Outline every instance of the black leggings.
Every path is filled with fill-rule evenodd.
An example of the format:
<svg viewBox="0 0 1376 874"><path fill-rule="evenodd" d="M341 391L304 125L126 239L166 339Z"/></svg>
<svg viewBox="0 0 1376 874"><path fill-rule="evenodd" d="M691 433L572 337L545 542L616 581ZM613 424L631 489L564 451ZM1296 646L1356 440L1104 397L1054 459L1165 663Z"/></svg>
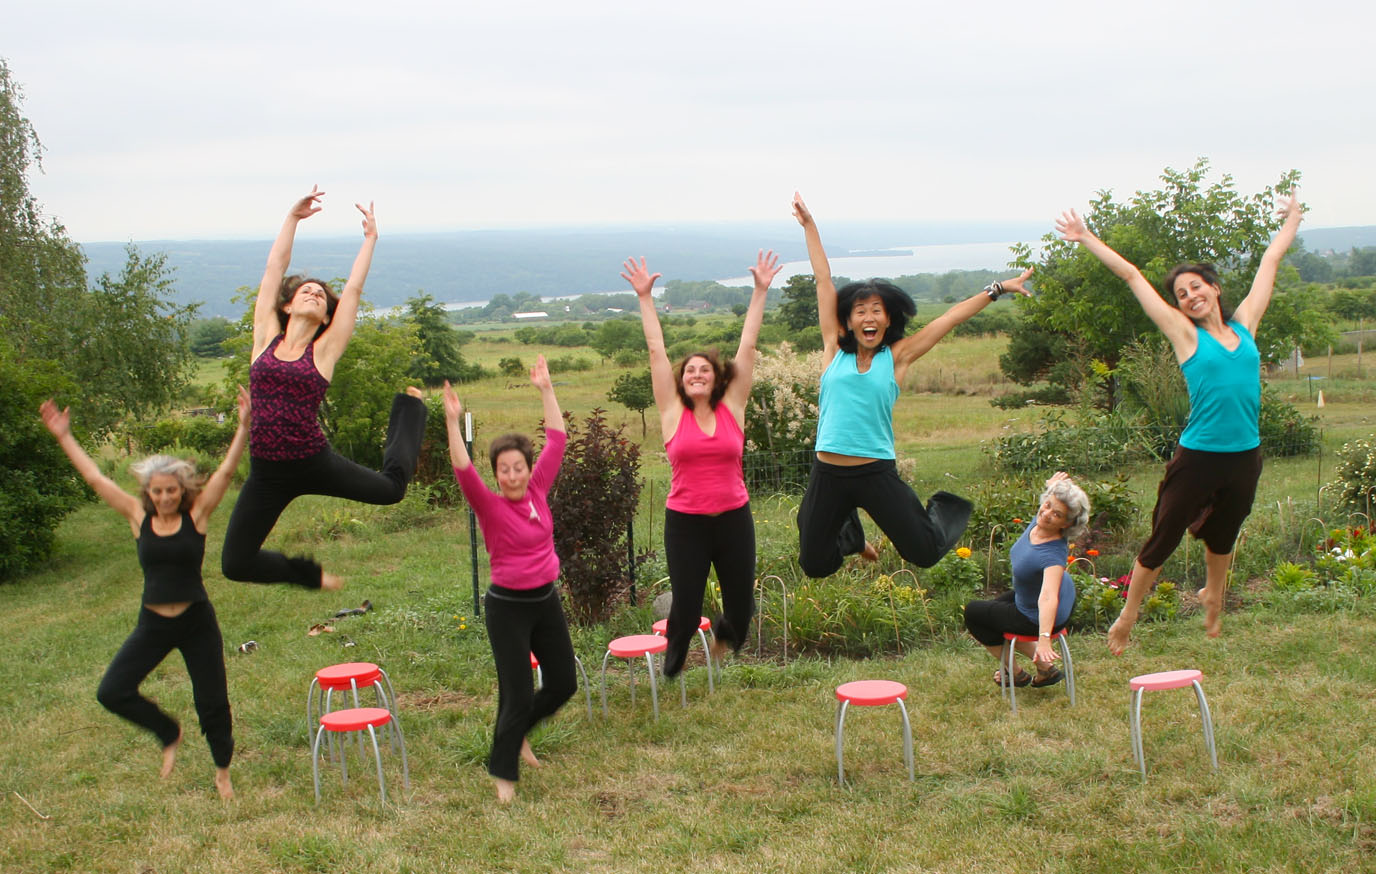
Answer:
<svg viewBox="0 0 1376 874"><path fill-rule="evenodd" d="M893 543L901 557L920 567L931 567L958 542L968 523L973 505L965 499L943 491L935 492L925 508L912 489L897 474L895 461L882 459L856 466L837 466L814 459L810 480L797 517L800 541L799 562L806 576L817 578L828 576L840 568L846 555L862 552L866 544L857 509L864 509Z"/></svg>
<svg viewBox="0 0 1376 874"><path fill-rule="evenodd" d="M1003 633L1025 635L1039 635L1040 630L1039 623L1027 618L1015 605L1015 592L1011 589L991 600L976 600L968 603L964 612L964 620L967 629L974 638L985 646L1002 646L1004 642ZM1065 626L1057 626L1051 633L1057 633Z"/></svg>
<svg viewBox="0 0 1376 874"><path fill-rule="evenodd" d="M484 597L484 614L498 679L498 710L488 768L492 776L511 781L519 780L519 755L523 740L534 726L557 711L577 690L574 652L559 594L552 582L533 590L519 590L492 585ZM542 687L536 692L529 658L532 653L539 660L542 674Z"/></svg>
<svg viewBox="0 0 1376 874"><path fill-rule="evenodd" d="M180 650L191 681L194 701L202 733L208 742L215 766L229 767L234 747L222 639L215 612L209 601L193 602L181 615L167 618L146 608L141 609L135 629L126 640L107 669L97 690L97 699L106 709L154 733L165 747L175 742L181 733L178 723L137 691L141 682L174 649Z"/></svg>
<svg viewBox="0 0 1376 874"><path fill-rule="evenodd" d="M722 597L723 614L713 620L714 637L738 650L746 639L754 609L755 538L752 514L748 503L739 508L714 515L690 514L666 508L664 542L673 596L668 621L664 674L673 678L682 669L688 648L698 628L709 570L715 566Z"/></svg>
<svg viewBox="0 0 1376 874"><path fill-rule="evenodd" d="M418 460L427 410L423 400L401 393L393 399L381 472L372 471L328 449L304 459L277 462L251 457L250 474L239 495L229 522L222 552L222 573L228 580L262 583L290 582L310 588L320 588L322 567L312 559L262 549L262 545L286 506L296 497L310 493L381 505L401 502Z"/></svg>

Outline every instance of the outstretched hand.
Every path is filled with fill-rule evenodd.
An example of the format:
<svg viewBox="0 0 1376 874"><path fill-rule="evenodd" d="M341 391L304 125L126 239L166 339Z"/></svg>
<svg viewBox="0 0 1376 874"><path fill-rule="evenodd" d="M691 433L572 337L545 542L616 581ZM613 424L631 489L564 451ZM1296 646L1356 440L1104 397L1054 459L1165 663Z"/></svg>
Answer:
<svg viewBox="0 0 1376 874"><path fill-rule="evenodd" d="M45 425L55 438L60 439L70 435L70 413L69 408L58 409L53 400L47 399L40 406L40 415Z"/></svg>
<svg viewBox="0 0 1376 874"><path fill-rule="evenodd" d="M1280 198L1277 203L1277 215L1283 220L1287 220L1293 215L1302 215L1303 207L1300 201L1299 190L1295 188Z"/></svg>
<svg viewBox="0 0 1376 874"><path fill-rule="evenodd" d="M638 265L633 257L626 260L623 265L623 271L619 274L630 283L638 297L644 297L651 294L654 282L663 275L659 273L650 274L646 265L646 259L642 255Z"/></svg>
<svg viewBox="0 0 1376 874"><path fill-rule="evenodd" d="M813 222L813 217L803 201L800 193L795 191L792 203L792 207L793 215L800 225L805 227Z"/></svg>
<svg viewBox="0 0 1376 874"><path fill-rule="evenodd" d="M1064 212L1055 222L1057 232L1064 241L1079 243L1093 236L1088 229L1084 221L1073 208Z"/></svg>
<svg viewBox="0 0 1376 874"><path fill-rule="evenodd" d="M320 199L324 196L325 192L318 190L317 186L313 185L311 193L299 199L291 208L289 215L299 220L308 218L324 209L319 204Z"/></svg>
<svg viewBox="0 0 1376 874"><path fill-rule="evenodd" d="M755 288L759 290L768 289L774 278L782 268L779 262L779 257L771 250L760 250L757 255L757 260L755 265L748 269L754 279Z"/></svg>
<svg viewBox="0 0 1376 874"><path fill-rule="evenodd" d="M239 385L236 402L239 421L241 425L247 426L251 420L251 402L249 392L241 385Z"/></svg>
<svg viewBox="0 0 1376 874"><path fill-rule="evenodd" d="M1004 280L999 283L1005 293L1012 292L1020 294L1026 297L1032 297L1033 291L1024 285L1030 278L1034 272L1034 268L1028 267L1016 278L1009 280Z"/></svg>
<svg viewBox="0 0 1376 874"><path fill-rule="evenodd" d="M1046 486L1049 487L1058 482L1070 480L1070 476L1065 471L1056 471L1046 482Z"/></svg>
<svg viewBox="0 0 1376 874"><path fill-rule="evenodd" d="M463 406L457 394L448 380L445 380L443 388L443 402L446 420L449 422L457 422L463 411Z"/></svg>
<svg viewBox="0 0 1376 874"><path fill-rule="evenodd" d="M374 204L371 200L367 208L358 203L355 204L356 208L362 213L363 217L362 225L364 237L374 239L378 238L378 231L374 211Z"/></svg>
<svg viewBox="0 0 1376 874"><path fill-rule="evenodd" d="M530 380L533 385L542 392L553 388L546 360L542 353L537 356L535 364L530 370Z"/></svg>

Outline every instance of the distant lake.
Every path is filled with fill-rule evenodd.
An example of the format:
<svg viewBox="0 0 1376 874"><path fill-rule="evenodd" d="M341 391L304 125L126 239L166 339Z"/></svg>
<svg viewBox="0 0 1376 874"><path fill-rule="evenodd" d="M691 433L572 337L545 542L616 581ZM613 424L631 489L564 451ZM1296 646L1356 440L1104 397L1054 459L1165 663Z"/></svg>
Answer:
<svg viewBox="0 0 1376 874"><path fill-rule="evenodd" d="M853 279L886 278L923 273L941 274L954 270L1004 270L1011 259L1010 242L894 247L891 254L880 255L868 249L864 255L854 256L829 252L829 260L833 274ZM812 270L809 261L791 261L785 263L774 283L781 284L794 275L810 274ZM747 275L716 280L725 286L750 286L753 278ZM1033 244L1034 257L1040 246Z"/></svg>

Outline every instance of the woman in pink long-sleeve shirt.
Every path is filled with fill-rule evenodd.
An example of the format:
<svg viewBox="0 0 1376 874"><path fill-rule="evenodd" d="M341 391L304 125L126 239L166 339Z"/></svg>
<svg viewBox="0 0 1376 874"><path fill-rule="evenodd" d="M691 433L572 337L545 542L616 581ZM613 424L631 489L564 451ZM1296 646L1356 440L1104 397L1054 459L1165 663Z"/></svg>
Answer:
<svg viewBox="0 0 1376 874"><path fill-rule="evenodd" d="M490 559L491 583L484 600L484 614L499 682L498 713L488 765L500 803L513 801L521 760L534 767L540 766L526 737L532 727L558 710L576 692L575 657L556 582L560 566L554 547L552 517L546 499L560 468L567 437L544 357L540 355L529 376L542 398L547 444L536 462L531 440L523 434L508 434L493 440L489 452L499 490L491 492L475 470L460 433L461 401L446 381L444 401L451 459L456 479L477 517ZM543 685L534 691L529 656L533 653L542 665Z"/></svg>

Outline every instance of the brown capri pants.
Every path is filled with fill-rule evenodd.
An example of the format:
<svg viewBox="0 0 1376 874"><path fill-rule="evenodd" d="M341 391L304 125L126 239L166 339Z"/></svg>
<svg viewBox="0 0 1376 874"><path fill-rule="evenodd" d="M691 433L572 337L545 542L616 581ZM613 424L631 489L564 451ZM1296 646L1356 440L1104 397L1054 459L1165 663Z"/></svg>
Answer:
<svg viewBox="0 0 1376 874"><path fill-rule="evenodd" d="M1231 553L1239 531L1252 506L1262 466L1260 448L1238 452L1219 453L1178 447L1158 488L1158 498L1152 514L1152 532L1136 559L1144 568L1153 569L1161 567L1177 547L1187 529L1198 539L1203 540L1210 551L1221 556Z"/></svg>

